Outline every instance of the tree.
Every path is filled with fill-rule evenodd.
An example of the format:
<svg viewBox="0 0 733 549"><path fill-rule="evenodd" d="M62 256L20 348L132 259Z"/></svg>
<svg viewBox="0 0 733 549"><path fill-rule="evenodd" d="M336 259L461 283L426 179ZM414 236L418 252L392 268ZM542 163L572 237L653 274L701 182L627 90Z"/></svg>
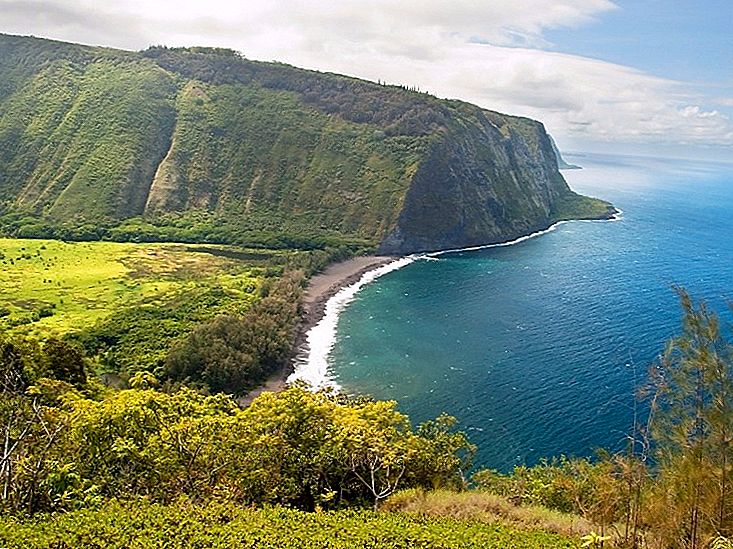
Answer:
<svg viewBox="0 0 733 549"><path fill-rule="evenodd" d="M212 392L227 392L240 394L282 367L289 358L298 312L297 304L302 287L302 272L287 272L281 279L268 286L267 295L255 303L245 316L221 315L207 322L200 324L186 337L173 346L166 358L166 372L171 379L178 381L191 381L204 384Z"/></svg>
<svg viewBox="0 0 733 549"><path fill-rule="evenodd" d="M733 365L731 358L731 345L722 337L718 318L703 302L696 305L684 290L678 289L684 315L681 335L670 342L660 363L652 372L655 398L653 432L656 443L659 468L658 492L666 502L659 503L659 521L667 520L672 524L664 524L678 544L694 549L702 547L707 537L714 533L727 536L732 532L731 469L733 462Z"/></svg>
<svg viewBox="0 0 733 549"><path fill-rule="evenodd" d="M80 348L75 345L56 338L50 338L43 344L43 352L48 370L53 378L58 380L67 382L78 387L85 385L87 380L86 376L84 355Z"/></svg>
<svg viewBox="0 0 733 549"><path fill-rule="evenodd" d="M20 394L24 391L28 384L23 356L21 349L13 342L0 339L0 394L5 395L16 395Z"/></svg>
<svg viewBox="0 0 733 549"><path fill-rule="evenodd" d="M23 393L27 387L27 380L25 374L23 357L19 348L13 343L9 341L0 341L0 419L2 430L2 452L0 456L0 479L2 483L2 492L1 497L4 504L10 498L14 473L14 466L15 458L21 448L21 445L29 434L33 423L28 420L28 412Z"/></svg>
<svg viewBox="0 0 733 549"><path fill-rule="evenodd" d="M0 341L0 427L1 431L0 466L0 505L5 508L23 509L28 512L35 512L41 505L41 479L46 475L49 454L59 438L64 426L56 422L57 416L52 409L43 404L43 394L29 386L28 366L37 366L38 359L37 346L21 341Z"/></svg>
<svg viewBox="0 0 733 549"><path fill-rule="evenodd" d="M278 393L264 393L252 402L241 414L238 421L237 452L245 455L248 470L239 469L234 475L242 479L240 485L251 499L284 503L310 510L336 496L340 500L349 495L346 480L345 454L334 433L339 423L338 413L342 406L333 394L328 392L311 392L302 387L295 386Z"/></svg>
<svg viewBox="0 0 733 549"><path fill-rule="evenodd" d="M416 476L415 481L419 484L434 489L445 488L464 489L466 484L465 473L471 469L476 449L475 445L471 444L464 432L455 430L457 423L456 418L443 414L434 420L427 421L419 425L416 433L422 440L420 457L420 466L411 474Z"/></svg>
<svg viewBox="0 0 733 549"><path fill-rule="evenodd" d="M378 401L365 403L356 407L344 407L339 410L339 417L337 421L338 432L337 437L345 452L349 469L364 487L373 499L373 509L377 509L380 502L396 492L402 484L409 467L417 461L423 441L411 431L408 417L396 411L396 401Z"/></svg>
<svg viewBox="0 0 733 549"><path fill-rule="evenodd" d="M223 395L207 397L187 388L170 395L151 390L130 389L117 392L101 401L78 398L69 400L65 407L70 422L65 451L60 458L63 462L74 465L79 476L99 488L100 493L107 497L128 497L134 495L146 495L158 500L167 500L183 493L196 497L202 497L208 494L215 482L218 465L213 458L220 438L228 436L227 420L237 410L233 401Z"/></svg>

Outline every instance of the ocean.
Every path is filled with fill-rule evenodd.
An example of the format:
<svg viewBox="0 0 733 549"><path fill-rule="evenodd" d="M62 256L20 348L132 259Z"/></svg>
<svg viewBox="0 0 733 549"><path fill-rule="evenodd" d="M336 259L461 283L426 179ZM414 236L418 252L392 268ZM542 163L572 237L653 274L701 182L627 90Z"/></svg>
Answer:
<svg viewBox="0 0 733 549"><path fill-rule="evenodd" d="M673 286L683 286L695 299L703 299L726 320L732 319L727 304L733 297L733 165L677 160L596 155L567 155L569 160L585 169L563 172L573 190L610 201L623 212L618 221L561 223L550 232L510 245L407 260L379 277L345 292L326 317L320 346L315 345L310 360L322 361L321 375L348 393L368 394L380 399L395 399L416 424L445 412L454 416L478 448L475 465L506 471L517 465L532 465L545 456L592 456L598 448L620 450L633 425L635 394L670 337L680 333L680 306Z"/></svg>

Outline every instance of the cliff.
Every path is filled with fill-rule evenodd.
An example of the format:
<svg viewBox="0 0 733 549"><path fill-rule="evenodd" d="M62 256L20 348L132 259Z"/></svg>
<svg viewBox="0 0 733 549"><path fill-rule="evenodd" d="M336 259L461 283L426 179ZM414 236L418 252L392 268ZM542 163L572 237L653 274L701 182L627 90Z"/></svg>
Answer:
<svg viewBox="0 0 733 549"><path fill-rule="evenodd" d="M549 137L540 123L488 111L461 102L447 101L405 89L273 63L253 62L228 49L154 47L140 53L89 47L31 38L0 35L0 227L6 234L74 239L169 240L295 247L346 245L378 247L385 253L406 253L506 240L545 227L563 217L606 217L614 210L604 202L581 198L570 190L559 173Z"/></svg>
<svg viewBox="0 0 733 549"><path fill-rule="evenodd" d="M554 139L550 135L550 140L556 159L559 169L561 170L582 169L582 167L577 165L571 164L565 161Z"/></svg>
<svg viewBox="0 0 733 549"><path fill-rule="evenodd" d="M380 247L381 253L399 253L445 249L503 242L547 228L560 219L610 218L615 211L608 203L583 197L572 192L559 172L551 141L542 124L532 120L499 115L468 105L461 105L461 122L434 145L420 165L409 189L395 229L385 238Z"/></svg>

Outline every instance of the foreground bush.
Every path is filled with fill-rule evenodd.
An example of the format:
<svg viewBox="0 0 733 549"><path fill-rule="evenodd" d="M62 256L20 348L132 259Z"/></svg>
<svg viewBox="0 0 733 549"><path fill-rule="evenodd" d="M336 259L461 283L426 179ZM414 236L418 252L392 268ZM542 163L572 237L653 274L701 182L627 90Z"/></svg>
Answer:
<svg viewBox="0 0 733 549"><path fill-rule="evenodd" d="M472 450L463 433L453 431L453 420L444 416L413 430L407 417L397 411L395 402L352 400L328 392L315 393L296 387L277 393L265 393L242 411L228 395L205 396L188 389L172 394L135 389L116 392L99 401L84 396L68 384L49 381L21 392L0 394L0 420L12 437L0 469L0 510L29 513L77 509L97 505L110 498L127 499L142 496L161 502L172 502L183 494L199 501L226 499L248 504L281 503L307 510L369 504L375 506L402 487L460 487Z"/></svg>

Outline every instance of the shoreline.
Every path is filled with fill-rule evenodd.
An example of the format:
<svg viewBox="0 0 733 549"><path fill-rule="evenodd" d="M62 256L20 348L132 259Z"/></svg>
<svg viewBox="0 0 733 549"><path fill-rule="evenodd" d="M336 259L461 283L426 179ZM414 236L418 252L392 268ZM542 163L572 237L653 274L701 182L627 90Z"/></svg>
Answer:
<svg viewBox="0 0 733 549"><path fill-rule="evenodd" d="M447 254L476 251L487 249L512 246L533 238L555 231L560 226L568 223L581 222L614 222L623 220L623 211L615 207L613 214L606 216L594 218L569 219L556 221L546 228L518 237L514 239L496 243L471 246L462 248L448 249L431 252L423 252L420 254L428 257L434 257Z"/></svg>
<svg viewBox="0 0 733 549"><path fill-rule="evenodd" d="M307 348L307 337L312 328L318 325L325 316L328 302L342 290L358 282L365 274L398 260L398 256L360 256L329 265L324 271L311 278L301 301L302 309L301 320L296 331L292 355L286 370L286 378L294 372L296 360Z"/></svg>
<svg viewBox="0 0 733 549"><path fill-rule="evenodd" d="M255 398L265 392L277 392L282 390L286 387L288 378L294 373L296 360L302 353L308 352L307 343L308 333L325 317L326 307L329 301L342 290L358 282L365 274L400 259L395 256L359 256L346 260L330 264L325 270L311 278L301 300L302 313L297 327L291 356L286 366L263 384L257 387L238 400L241 405L246 406Z"/></svg>
<svg viewBox="0 0 733 549"><path fill-rule="evenodd" d="M308 334L325 319L329 302L340 292L357 284L369 273L405 258L415 258L422 257L431 258L447 254L510 246L552 232L565 223L576 221L596 222L603 221L619 221L623 219L623 211L614 207L613 215L591 219L560 220L541 230L505 242L419 253L409 256L361 256L331 264L322 272L311 278L301 301L302 311L300 320L298 324L290 359L285 367L279 372L238 400L241 406L245 406L252 402L256 397L265 392L279 392L288 385L288 379L295 373L299 358L310 353L308 342Z"/></svg>

